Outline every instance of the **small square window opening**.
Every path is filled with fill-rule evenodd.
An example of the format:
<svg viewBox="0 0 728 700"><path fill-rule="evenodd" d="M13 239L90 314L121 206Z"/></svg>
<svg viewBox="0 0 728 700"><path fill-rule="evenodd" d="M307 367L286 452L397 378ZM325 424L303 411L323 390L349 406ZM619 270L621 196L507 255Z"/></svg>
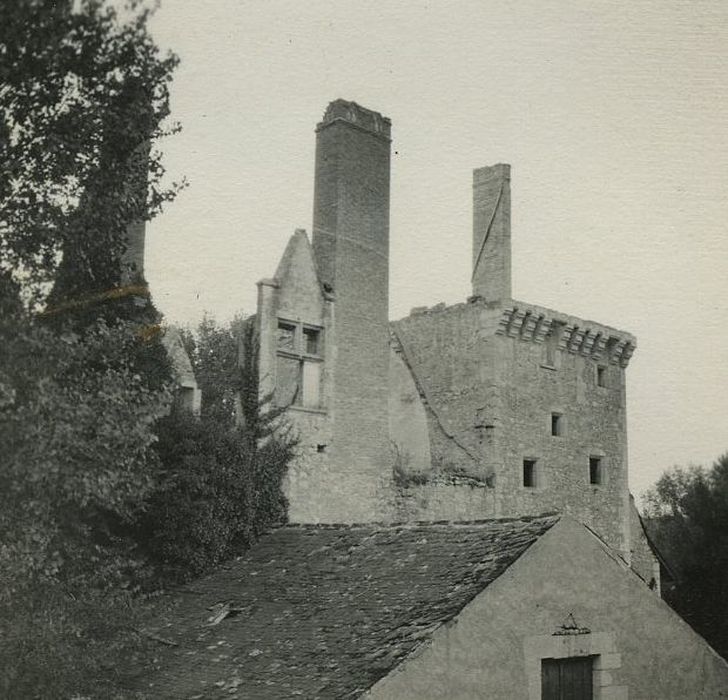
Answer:
<svg viewBox="0 0 728 700"><path fill-rule="evenodd" d="M277 346L279 350L291 351L291 352L295 351L295 334L296 328L294 325L282 322L279 322L278 327Z"/></svg>
<svg viewBox="0 0 728 700"><path fill-rule="evenodd" d="M536 464L536 460L532 459L523 459L523 486L526 487L532 488L536 487L537 483Z"/></svg>
<svg viewBox="0 0 728 700"><path fill-rule="evenodd" d="M589 472L590 484L595 485L602 485L604 477L602 459L599 457L589 457Z"/></svg>
<svg viewBox="0 0 728 700"><path fill-rule="evenodd" d="M180 387L178 393L178 403L181 408L187 411L192 412L194 409L194 389L191 387Z"/></svg>
<svg viewBox="0 0 728 700"><path fill-rule="evenodd" d="M551 436L561 436L563 433L563 416L558 413L551 413Z"/></svg>
<svg viewBox="0 0 728 700"><path fill-rule="evenodd" d="M319 332L317 329L305 328L303 330L305 350L306 353L312 355L319 355Z"/></svg>

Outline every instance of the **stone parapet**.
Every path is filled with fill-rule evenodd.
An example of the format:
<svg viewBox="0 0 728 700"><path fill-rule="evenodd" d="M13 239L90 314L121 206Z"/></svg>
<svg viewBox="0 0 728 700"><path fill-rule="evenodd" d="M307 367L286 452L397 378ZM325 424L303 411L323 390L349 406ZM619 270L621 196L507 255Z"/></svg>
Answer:
<svg viewBox="0 0 728 700"><path fill-rule="evenodd" d="M621 366L627 367L637 344L636 338L630 334L593 321L585 320L545 308L517 301L512 301L503 308L495 334L504 335L533 343L543 343L548 335L556 329L559 333L558 346L560 350Z"/></svg>

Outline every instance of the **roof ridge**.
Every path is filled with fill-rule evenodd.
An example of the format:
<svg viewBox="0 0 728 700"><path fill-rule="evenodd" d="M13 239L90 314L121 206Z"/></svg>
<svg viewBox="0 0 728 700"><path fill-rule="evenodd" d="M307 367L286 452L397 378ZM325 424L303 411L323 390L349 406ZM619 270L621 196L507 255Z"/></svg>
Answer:
<svg viewBox="0 0 728 700"><path fill-rule="evenodd" d="M518 522L530 523L535 521L553 519L555 524L563 515L557 511L549 511L539 514L514 517L500 517L463 520L428 520L378 521L350 523L286 523L272 529L271 532L282 529L323 530L329 529L334 530L348 530L360 528L393 528L435 526L472 526Z"/></svg>

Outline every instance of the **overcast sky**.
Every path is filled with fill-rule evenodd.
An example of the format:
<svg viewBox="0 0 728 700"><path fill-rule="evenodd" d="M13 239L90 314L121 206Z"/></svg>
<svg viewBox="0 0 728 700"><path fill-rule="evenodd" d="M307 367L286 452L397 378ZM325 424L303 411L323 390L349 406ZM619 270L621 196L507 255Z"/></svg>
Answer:
<svg viewBox="0 0 728 700"><path fill-rule="evenodd" d="M181 61L172 90L172 110L184 131L162 144L171 176L186 176L191 185L148 230L147 273L157 304L171 323L195 323L206 310L221 320L255 311L256 280L271 276L294 228L311 228L315 127L329 101L341 97L379 111L393 120L390 316L398 319L415 306L462 302L470 293L472 168L499 162L512 164L513 297L634 332L639 343L627 373L631 487L640 494L671 464L709 463L728 448L728 123L728 2L609 1L397 2L189 0L165 0L152 25L157 42L179 54Z"/></svg>

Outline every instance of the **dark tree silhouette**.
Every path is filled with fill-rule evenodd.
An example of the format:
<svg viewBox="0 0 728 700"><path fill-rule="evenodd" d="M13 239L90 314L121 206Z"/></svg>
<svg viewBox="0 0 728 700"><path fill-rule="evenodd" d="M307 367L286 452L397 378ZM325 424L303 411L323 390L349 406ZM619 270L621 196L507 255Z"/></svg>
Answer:
<svg viewBox="0 0 728 700"><path fill-rule="evenodd" d="M687 469L676 467L664 474L645 496L645 521L649 532L677 576L674 588L664 593L666 599L723 657L728 659L728 524L728 452L717 459L710 469L695 467Z"/></svg>

